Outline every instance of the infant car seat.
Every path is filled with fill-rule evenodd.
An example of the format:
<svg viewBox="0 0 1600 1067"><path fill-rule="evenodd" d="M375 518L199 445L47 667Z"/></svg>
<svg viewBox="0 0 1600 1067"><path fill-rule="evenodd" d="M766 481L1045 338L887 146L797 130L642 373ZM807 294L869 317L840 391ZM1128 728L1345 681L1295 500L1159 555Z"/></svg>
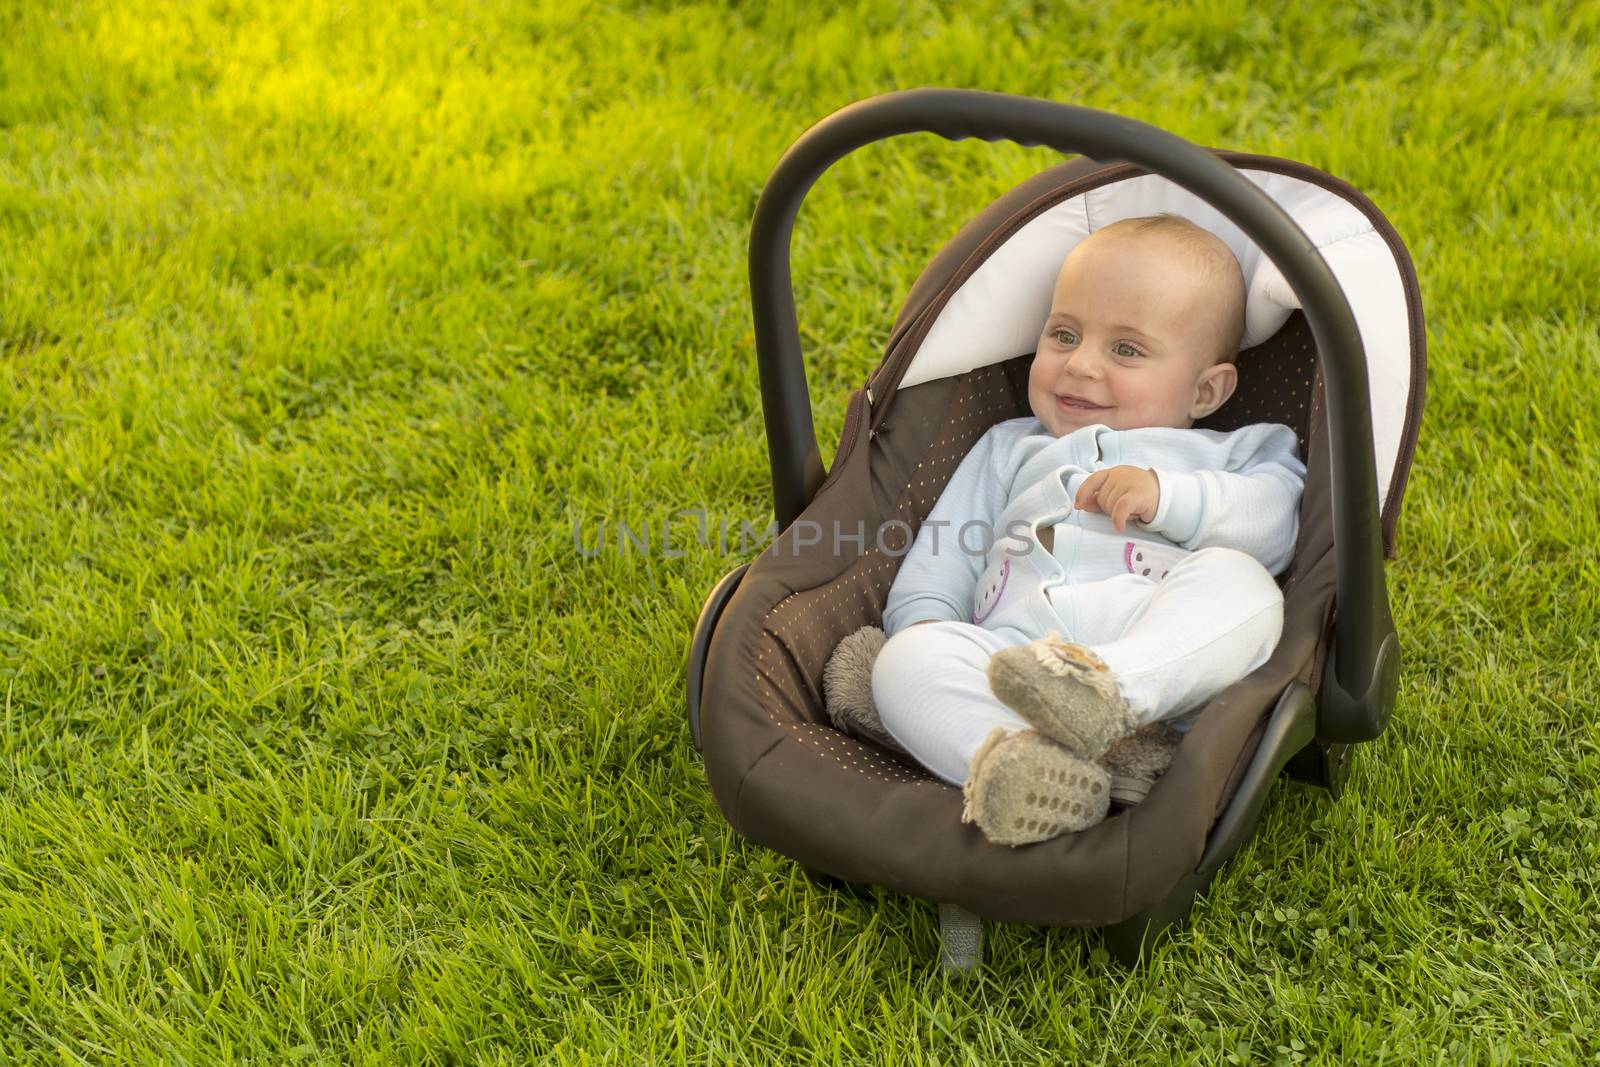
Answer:
<svg viewBox="0 0 1600 1067"><path fill-rule="evenodd" d="M1038 100L972 91L918 90L884 95L842 109L807 132L786 152L758 200L750 245L752 303L779 534L753 562L728 574L709 595L691 643L687 677L689 722L718 808L740 834L792 857L815 875L889 888L941 903L947 967L975 965L979 917L1052 926L1101 927L1112 953L1130 965L1189 910L1224 861L1252 835L1272 782L1282 771L1340 794L1355 743L1378 737L1388 722L1397 685L1398 651L1383 578L1420 421L1426 348L1418 285L1406 247L1377 207L1351 186L1302 162L1200 148L1156 128L1111 114ZM1025 378L1060 264L1078 239L1118 219L1165 211L1182 215L1220 236L1237 255L1248 284L1247 326L1237 394L1202 426L1223 430L1266 420L1295 428L1308 469L1296 553L1286 574L1283 637L1269 662L1206 704L1148 798L1085 830L1019 848L996 845L960 818L962 794L894 751L834 730L823 708L822 667L842 637L878 623L898 562L964 454L994 422L1029 414ZM880 364L850 399L835 459L824 478L814 433L790 285L789 240L801 200L822 171L853 149L892 135L923 131L954 140L975 137L1084 153L1021 184L975 217L927 265L905 301Z"/></svg>

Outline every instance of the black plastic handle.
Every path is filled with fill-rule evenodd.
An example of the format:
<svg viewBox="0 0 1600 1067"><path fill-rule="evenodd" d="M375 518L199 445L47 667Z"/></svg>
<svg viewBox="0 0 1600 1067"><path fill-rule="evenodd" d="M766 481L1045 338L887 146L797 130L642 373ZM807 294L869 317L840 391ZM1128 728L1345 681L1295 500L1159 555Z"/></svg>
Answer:
<svg viewBox="0 0 1600 1067"><path fill-rule="evenodd" d="M1124 161L1166 178L1204 200L1235 223L1275 264L1300 300L1318 349L1327 395L1338 599L1336 673L1339 691L1323 697L1345 708L1333 716L1331 740L1360 740L1377 736L1386 724L1397 681L1397 654L1382 567L1382 545L1365 356L1356 322L1338 281L1302 230L1269 196L1212 153L1156 127L1109 113L1025 97L965 90L918 89L882 95L842 108L805 132L784 155L763 189L753 219L749 262L756 345L778 524L785 528L798 517L824 480L804 369L790 275L790 241L799 206L816 179L839 158L864 145L901 134L927 131L948 139L1005 140L1085 155L1100 162Z"/></svg>

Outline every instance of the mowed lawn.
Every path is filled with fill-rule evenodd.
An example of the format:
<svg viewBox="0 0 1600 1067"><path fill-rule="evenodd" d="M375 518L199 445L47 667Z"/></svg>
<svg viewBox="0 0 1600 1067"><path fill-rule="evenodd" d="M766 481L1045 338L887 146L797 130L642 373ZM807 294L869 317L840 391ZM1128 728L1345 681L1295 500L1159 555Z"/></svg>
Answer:
<svg viewBox="0 0 1600 1067"><path fill-rule="evenodd" d="M1584 1063L1600 1052L1600 245L1593 234L1600 201L1600 9L1589 3L1318 4L1282 12L1258 3L703 5L244 1L132 6L0 0L0 1061L54 1063ZM1430 336L1427 411L1389 580L1406 665L1390 731L1363 749L1343 799L1284 781L1259 831L1148 970L1124 972L1087 932L988 924L988 964L976 980L942 976L934 905L880 891L818 888L790 860L732 835L713 803L685 723L682 680L689 634L705 593L749 552L658 538L680 508L762 528L771 508L745 281L745 240L756 194L784 148L811 123L857 98L922 84L1000 90L1115 110L1209 145L1294 157L1350 180L1389 214L1417 260ZM825 456L916 273L973 212L1059 157L1045 151L917 136L858 152L820 182L798 222L794 277ZM651 554L616 549L620 521L653 529Z"/></svg>

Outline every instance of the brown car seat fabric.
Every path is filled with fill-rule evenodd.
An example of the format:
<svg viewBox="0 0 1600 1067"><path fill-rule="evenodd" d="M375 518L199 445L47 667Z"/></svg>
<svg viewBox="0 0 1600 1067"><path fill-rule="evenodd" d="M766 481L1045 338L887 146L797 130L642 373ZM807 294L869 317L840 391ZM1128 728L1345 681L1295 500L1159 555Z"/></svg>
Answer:
<svg viewBox="0 0 1600 1067"><path fill-rule="evenodd" d="M1278 650L1267 664L1204 708L1174 762L1143 804L1079 833L1016 849L990 844L975 827L960 824L961 793L890 751L835 731L827 721L820 690L823 665L840 639L864 625L877 625L901 555L967 450L993 423L1026 414L1027 355L903 390L877 434L857 433L807 511L754 562L719 621L709 652L701 706L707 771L718 807L740 833L831 875L961 905L990 918L1053 925L1101 925L1122 920L1160 899L1198 862L1214 819L1226 804L1253 749L1252 735L1291 679L1309 679L1325 633L1333 579L1325 462L1312 447L1298 552L1286 576L1286 626ZM1241 386L1222 429L1270 418L1294 426L1304 441L1322 432L1313 357L1302 315L1267 342L1241 355Z"/></svg>
<svg viewBox="0 0 1600 1067"><path fill-rule="evenodd" d="M1224 430L1261 421L1283 422L1297 430L1308 469L1296 555L1281 580L1285 593L1285 630L1270 661L1202 708L1174 761L1143 802L1081 832L1018 848L993 845L973 826L959 823L962 794L894 752L833 730L823 708L820 679L828 656L843 637L864 625L881 625L881 613L901 557L963 456L993 423L1027 414L1026 379L1031 353L904 388L896 388L940 310L982 261L1031 218L1069 197L1142 171L1078 159L1022 183L983 211L935 256L912 289L869 386L852 395L833 468L805 512L752 563L713 629L702 679L700 721L706 770L715 801L736 831L827 874L964 907L992 919L1062 926L1097 926L1119 922L1164 899L1199 862L1214 822L1230 800L1260 738L1265 716L1293 679L1317 687L1331 621L1335 579L1324 403L1312 337L1303 314L1295 312L1273 337L1239 355L1239 392L1203 426ZM1391 538L1420 415L1424 341L1416 276L1398 236L1371 203L1344 183L1300 163L1223 152L1232 165L1279 171L1321 184L1367 212L1394 252L1406 294L1411 330L1412 390L1399 466L1383 516L1386 544Z"/></svg>

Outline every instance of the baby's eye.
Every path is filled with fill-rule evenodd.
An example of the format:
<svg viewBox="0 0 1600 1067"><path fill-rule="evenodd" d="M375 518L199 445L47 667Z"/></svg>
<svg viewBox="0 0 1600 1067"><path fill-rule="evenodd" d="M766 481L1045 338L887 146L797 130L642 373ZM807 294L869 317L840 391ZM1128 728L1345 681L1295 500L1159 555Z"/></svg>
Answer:
<svg viewBox="0 0 1600 1067"><path fill-rule="evenodd" d="M1137 358L1144 355L1143 351L1131 342L1123 341L1119 341L1113 347L1113 352L1117 355L1129 358Z"/></svg>
<svg viewBox="0 0 1600 1067"><path fill-rule="evenodd" d="M1059 343L1065 345L1070 345L1076 343L1077 338L1074 332L1067 328L1063 327L1059 327L1052 332L1053 338Z"/></svg>

